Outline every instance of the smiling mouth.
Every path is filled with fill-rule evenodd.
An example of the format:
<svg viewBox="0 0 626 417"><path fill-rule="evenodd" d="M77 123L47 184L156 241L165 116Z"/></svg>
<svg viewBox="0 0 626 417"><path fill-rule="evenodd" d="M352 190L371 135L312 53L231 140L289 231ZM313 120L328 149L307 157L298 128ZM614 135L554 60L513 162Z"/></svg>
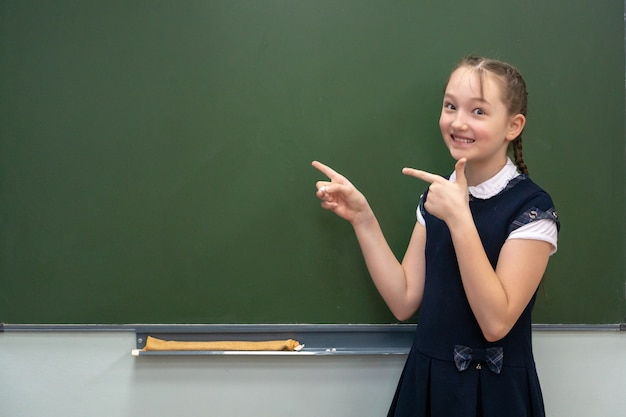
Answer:
<svg viewBox="0 0 626 417"><path fill-rule="evenodd" d="M467 144L476 142L474 141L476 140L461 137L453 135L451 135L453 141L460 143L467 143Z"/></svg>

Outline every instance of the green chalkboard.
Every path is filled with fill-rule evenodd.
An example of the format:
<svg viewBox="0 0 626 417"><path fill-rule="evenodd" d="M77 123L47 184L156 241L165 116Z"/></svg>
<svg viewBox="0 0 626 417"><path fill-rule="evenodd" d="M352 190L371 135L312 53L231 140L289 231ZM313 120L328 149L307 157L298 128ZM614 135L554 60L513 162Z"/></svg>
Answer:
<svg viewBox="0 0 626 417"><path fill-rule="evenodd" d="M412 166L447 175L454 167L437 130L443 84L453 66L463 54L481 54L516 63L529 83L530 107L524 152L533 179L553 194L562 222L559 251L550 264L538 298L535 323L616 323L625 320L625 204L624 7L622 0L432 1L337 0L333 1L151 0L0 1L0 323L386 323L394 321L371 284L350 225L319 207L314 184L321 177L309 164L314 158L326 162L348 176L368 197L397 256L402 257L414 222L417 200L426 185L401 174L401 167Z"/></svg>

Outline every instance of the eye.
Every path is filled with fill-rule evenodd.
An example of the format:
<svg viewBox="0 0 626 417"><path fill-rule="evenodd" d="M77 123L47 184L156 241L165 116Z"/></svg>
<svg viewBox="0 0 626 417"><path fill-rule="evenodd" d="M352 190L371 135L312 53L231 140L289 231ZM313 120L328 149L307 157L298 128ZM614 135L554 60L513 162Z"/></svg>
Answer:
<svg viewBox="0 0 626 417"><path fill-rule="evenodd" d="M445 104L444 102L444 108L448 110L456 110L455 106L451 103L450 102L446 102Z"/></svg>
<svg viewBox="0 0 626 417"><path fill-rule="evenodd" d="M477 115L485 115L485 113L481 108L477 108L473 110L473 113Z"/></svg>

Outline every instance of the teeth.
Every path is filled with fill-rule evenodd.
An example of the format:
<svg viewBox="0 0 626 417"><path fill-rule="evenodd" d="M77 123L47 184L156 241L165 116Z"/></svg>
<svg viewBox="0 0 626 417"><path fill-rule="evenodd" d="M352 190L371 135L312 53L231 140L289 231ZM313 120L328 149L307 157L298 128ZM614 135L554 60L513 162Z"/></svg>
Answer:
<svg viewBox="0 0 626 417"><path fill-rule="evenodd" d="M462 138L454 136L453 135L453 139L458 142L465 143L471 143L475 142L475 141L471 139Z"/></svg>

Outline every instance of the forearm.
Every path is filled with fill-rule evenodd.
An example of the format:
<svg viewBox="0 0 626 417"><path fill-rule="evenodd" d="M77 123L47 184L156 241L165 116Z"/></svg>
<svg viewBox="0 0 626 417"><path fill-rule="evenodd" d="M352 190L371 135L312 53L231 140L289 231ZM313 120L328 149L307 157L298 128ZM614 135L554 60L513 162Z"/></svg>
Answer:
<svg viewBox="0 0 626 417"><path fill-rule="evenodd" d="M461 278L468 301L476 319L486 339L499 339L510 330L515 321L511 319L507 293L494 269L488 259L481 240L470 214L467 218L452 225L450 229L460 271Z"/></svg>
<svg viewBox="0 0 626 417"><path fill-rule="evenodd" d="M410 285L410 281L404 267L399 261L389 246L374 214L371 212L360 221L352 224L358 241L360 245L365 262L371 277L377 289L396 318L403 320L410 318L418 308L422 293L415 289L415 285Z"/></svg>

